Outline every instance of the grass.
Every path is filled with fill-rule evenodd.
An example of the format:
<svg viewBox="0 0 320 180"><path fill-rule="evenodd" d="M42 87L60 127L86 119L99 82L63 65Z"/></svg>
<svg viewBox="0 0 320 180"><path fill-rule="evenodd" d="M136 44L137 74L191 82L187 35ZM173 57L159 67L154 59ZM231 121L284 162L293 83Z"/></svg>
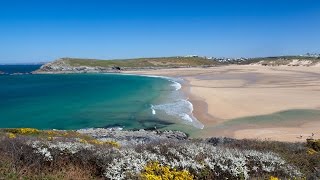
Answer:
<svg viewBox="0 0 320 180"><path fill-rule="evenodd" d="M184 67L209 66L213 66L221 64L215 61L200 57L161 57L159 58L142 58L132 59L110 60L106 60L88 59L66 58L61 59L68 64L72 66L77 66L106 67L110 67L132 68L155 67Z"/></svg>
<svg viewBox="0 0 320 180"><path fill-rule="evenodd" d="M240 64L250 64L259 62L263 61L262 65L270 65L272 66L285 65L289 64L293 60L299 60L299 61L303 60L307 60L312 62L312 64L314 64L320 62L320 58L314 57L296 56L276 56L272 57L266 57L252 58L246 61L241 62Z"/></svg>
<svg viewBox="0 0 320 180"><path fill-rule="evenodd" d="M264 65L272 66L285 65L289 64L293 60L307 60L312 62L311 65L320 62L320 58L313 57L291 56L280 56L270 57L252 58L245 61L239 61L241 62L236 61L220 62L202 57L184 57L176 56L174 57L168 57L146 58L127 59L105 60L92 59L70 58L64 58L60 59L60 63L62 61L67 64L74 67L84 66L93 67L100 67L105 68L120 67L121 69L150 68L165 68L188 67L206 67L223 65L234 64L238 64L243 65L255 63L260 62Z"/></svg>

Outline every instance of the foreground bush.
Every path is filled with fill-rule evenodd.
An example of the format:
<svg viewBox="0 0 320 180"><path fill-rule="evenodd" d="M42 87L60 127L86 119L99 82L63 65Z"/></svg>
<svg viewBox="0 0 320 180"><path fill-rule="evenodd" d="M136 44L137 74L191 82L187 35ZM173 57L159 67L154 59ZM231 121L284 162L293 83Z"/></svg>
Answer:
<svg viewBox="0 0 320 180"><path fill-rule="evenodd" d="M13 178L18 179L25 177L32 179L256 179L305 179L318 179L319 154L310 155L306 152L307 148L302 144L287 144L283 143L229 139L223 142L207 141L200 140L196 141L186 140L156 140L151 143L142 143L126 145L109 139L96 139L72 132L58 131L40 131L35 134L23 135L19 132L5 131L0 138L0 157L2 161L0 165L0 178L7 179ZM307 160L297 163L299 157ZM11 133L16 136L11 138L7 133Z"/></svg>

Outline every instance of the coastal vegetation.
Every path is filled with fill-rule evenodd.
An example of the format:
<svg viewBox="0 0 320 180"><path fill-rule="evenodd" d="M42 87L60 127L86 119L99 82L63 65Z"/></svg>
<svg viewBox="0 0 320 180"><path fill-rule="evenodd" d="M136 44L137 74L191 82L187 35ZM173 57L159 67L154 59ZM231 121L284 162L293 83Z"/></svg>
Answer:
<svg viewBox="0 0 320 180"><path fill-rule="evenodd" d="M305 143L290 143L267 141L245 140L238 140L226 138L192 139L185 137L181 132L135 131L136 136L127 136L132 132L119 131L112 129L98 129L71 131L41 130L29 128L21 129L1 129L0 134L0 178L7 179L124 179L253 179L319 179L320 175L320 151L319 140L309 140Z"/></svg>
<svg viewBox="0 0 320 180"><path fill-rule="evenodd" d="M259 63L258 64L266 66L278 66L282 65L297 66L311 66L320 63L320 57L316 57L300 56L276 56L272 57L263 57L251 58L245 61L240 62L239 65L255 64Z"/></svg>
<svg viewBox="0 0 320 180"><path fill-rule="evenodd" d="M300 61L310 61L310 63L316 63L320 62L320 57L293 56L285 56L263 57L250 58L240 61L236 59L231 59L228 61L219 61L215 58L209 59L206 57L197 56L193 57L176 56L172 57L145 58L126 59L106 60L91 59L71 58L63 58L59 60L65 62L65 63L75 67L80 66L86 66L97 67L95 66L104 67L125 67L129 68L129 67L133 68L154 67L188 67L211 66L234 64L246 65L260 62L264 62L268 65L285 65L290 64L293 60Z"/></svg>
<svg viewBox="0 0 320 180"><path fill-rule="evenodd" d="M213 66L221 63L214 61L210 60L203 57L184 57L178 56L176 57L169 57L147 58L126 59L112 60L103 60L89 59L67 58L63 58L64 61L72 66L87 66L114 67L130 67L134 68L145 67L178 67L183 66L187 67L204 66Z"/></svg>
<svg viewBox="0 0 320 180"><path fill-rule="evenodd" d="M201 67L208 67L230 65L236 64L239 65L250 65L275 66L285 65L286 66L312 66L319 65L320 61L320 57L296 56L283 56L269 57L247 58L218 58L198 56L176 56L172 57L167 57L145 58L126 59L104 60L94 59L72 58L62 58L44 65L38 70L37 70L32 73L87 73L112 72L116 72L130 70L160 69L167 68L178 68Z"/></svg>

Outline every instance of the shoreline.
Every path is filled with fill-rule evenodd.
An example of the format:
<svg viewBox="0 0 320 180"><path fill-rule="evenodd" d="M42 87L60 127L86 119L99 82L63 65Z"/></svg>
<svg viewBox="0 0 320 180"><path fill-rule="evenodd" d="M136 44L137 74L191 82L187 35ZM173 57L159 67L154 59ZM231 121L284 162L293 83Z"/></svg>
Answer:
<svg viewBox="0 0 320 180"><path fill-rule="evenodd" d="M314 121L309 122L308 117L299 120L300 124L294 122L290 122L290 116L283 116L282 118L289 119L286 125L280 122L274 123L271 114L288 110L301 109L310 109L320 110L320 73L318 73L319 67L285 67L237 66L231 66L208 68L197 68L142 71L130 72L135 74L154 75L166 76L174 78L178 77L184 79L182 90L189 98L194 107L193 115L205 126L203 130L191 132L190 135L194 137L204 137L223 136L240 139L246 138L253 139L262 139L293 142L302 141L312 136L316 138L320 137L318 130L320 127L320 116ZM256 116L267 116L270 115L270 123L262 124L245 124L236 127L224 129L218 126L223 126L225 122L239 118L250 118ZM276 127L280 123L281 127Z"/></svg>
<svg viewBox="0 0 320 180"><path fill-rule="evenodd" d="M208 105L205 101L205 100L191 93L191 87L188 80L186 79L184 79L184 83L182 84L182 88L181 88L183 92L187 96L189 101L193 104L193 114L197 119L201 119L199 121L205 124L206 124L215 123L210 121L214 121L215 118L208 113Z"/></svg>
<svg viewBox="0 0 320 180"><path fill-rule="evenodd" d="M186 113L191 120L192 118L192 126L196 127L194 128L202 129L205 127L204 126L201 121L197 118L199 116L204 113L202 111L198 113L198 112L196 112L197 114L196 116L195 113L195 107L194 103L196 96L194 96L190 93L185 92L190 90L185 90L190 88L189 86L184 83L188 83L188 81L186 79L182 78L178 77L180 78L165 76L152 75L144 74L140 74L124 73L120 73L115 75L120 75L139 76L155 78L160 78L165 79L172 83L174 83L170 85L176 88L175 91L177 91L181 90L183 94L187 96L187 99L182 99L190 103L192 107L191 108L191 114L188 114ZM154 108L152 106L151 111L152 109L152 114L154 114L156 113ZM178 78L182 80L182 82L178 82ZM197 104L199 103L203 103L203 101L198 101ZM207 112L206 114L205 112L206 116L210 116ZM182 118L183 120L181 121L186 121L186 120ZM187 122L182 122L185 123ZM197 110L198 111L198 107Z"/></svg>
<svg viewBox="0 0 320 180"><path fill-rule="evenodd" d="M192 137L199 138L224 136L227 137L241 139L245 138L254 139L263 139L294 142L297 141L303 141L308 138L313 134L315 138L320 138L320 115L313 117L308 113L304 116L285 114L279 117L274 115L287 111L304 110L315 110L320 112L320 78L319 67L303 67L275 66L277 67L250 65L232 65L228 66L224 66L205 68L186 68L145 70L137 71L124 71L120 73L100 73L107 74L143 76L165 79L174 83L179 83L180 87L177 84L172 86L179 90L188 97L187 101L191 103L193 107L192 115L202 124L204 125L204 129L197 129L178 127L182 124L191 124L189 123L179 123L168 128L180 130L183 129ZM268 119L265 123L260 124L258 120L264 117ZM251 121L245 121L241 125L242 119L258 119ZM237 123L230 127L229 123ZM292 121L296 116L300 118Z"/></svg>

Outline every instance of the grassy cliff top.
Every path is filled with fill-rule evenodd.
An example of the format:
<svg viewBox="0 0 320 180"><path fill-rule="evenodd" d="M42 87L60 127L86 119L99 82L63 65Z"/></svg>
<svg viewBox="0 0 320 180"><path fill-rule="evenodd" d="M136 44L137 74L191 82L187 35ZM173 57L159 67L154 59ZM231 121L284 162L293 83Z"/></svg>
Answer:
<svg viewBox="0 0 320 180"><path fill-rule="evenodd" d="M271 57L263 57L251 58L247 60L240 63L241 64L250 64L259 62L263 62L267 64L272 63L274 64L272 65L284 65L288 64L292 61L294 60L299 61L310 61L310 63L316 63L320 62L320 57L315 57L297 56L273 56Z"/></svg>
<svg viewBox="0 0 320 180"><path fill-rule="evenodd" d="M117 66L122 67L178 67L186 67L191 66L189 67L202 66L212 66L230 64L249 64L258 62L262 61L267 62L275 62L278 64L286 64L293 60L304 61L310 61L314 63L320 61L319 57L292 56L283 56L265 57L251 58L240 62L235 60L235 61L220 62L216 60L208 59L204 57L189 57L175 56L173 57L165 57L143 58L122 59L106 60L93 59L75 58L61 58L60 60L70 65L75 67L80 66L88 66L97 67L95 66L104 67L113 67Z"/></svg>
<svg viewBox="0 0 320 180"><path fill-rule="evenodd" d="M123 67L171 67L194 66L212 66L220 64L219 62L201 57L159 57L155 58L145 58L127 59L105 60L91 59L69 58L63 58L59 60L62 61L72 66L88 66L97 67L95 66L104 67L116 67L114 66Z"/></svg>

